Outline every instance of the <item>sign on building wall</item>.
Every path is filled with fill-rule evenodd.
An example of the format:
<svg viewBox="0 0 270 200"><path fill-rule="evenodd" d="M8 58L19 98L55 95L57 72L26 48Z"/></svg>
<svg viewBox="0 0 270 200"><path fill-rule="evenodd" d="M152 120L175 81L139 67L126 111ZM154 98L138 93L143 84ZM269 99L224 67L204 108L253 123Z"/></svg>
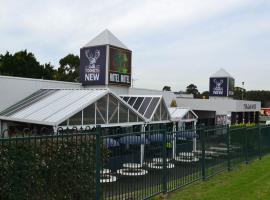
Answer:
<svg viewBox="0 0 270 200"><path fill-rule="evenodd" d="M228 86L229 84L228 92L228 96L233 96L234 94L235 81L234 78L228 78L229 81Z"/></svg>
<svg viewBox="0 0 270 200"><path fill-rule="evenodd" d="M105 45L103 46L90 47L82 48L80 51L80 82L84 85L105 85L106 69L106 47Z"/></svg>
<svg viewBox="0 0 270 200"><path fill-rule="evenodd" d="M228 96L228 78L210 78L210 88L209 90L210 94L208 95L213 96L217 96L224 97Z"/></svg>
<svg viewBox="0 0 270 200"><path fill-rule="evenodd" d="M109 52L109 75L108 80L109 78L109 84L114 84L129 86L131 85L131 51L118 48L114 47L110 47Z"/></svg>

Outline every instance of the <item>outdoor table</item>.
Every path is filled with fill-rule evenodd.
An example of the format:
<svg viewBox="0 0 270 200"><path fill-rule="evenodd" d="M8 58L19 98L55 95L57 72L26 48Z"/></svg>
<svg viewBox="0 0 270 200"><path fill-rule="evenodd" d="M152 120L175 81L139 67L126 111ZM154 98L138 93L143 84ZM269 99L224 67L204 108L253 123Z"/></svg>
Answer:
<svg viewBox="0 0 270 200"><path fill-rule="evenodd" d="M205 154L206 155L211 156L215 156L216 155L217 157L217 152L213 151L207 151L206 149ZM195 154L201 155L202 153L202 151L200 150L194 151Z"/></svg>
<svg viewBox="0 0 270 200"><path fill-rule="evenodd" d="M199 158L195 157L194 153L192 152L181 152L177 154L180 156L176 156L175 159L176 161L181 162L189 163L191 162L195 162L199 161Z"/></svg>
<svg viewBox="0 0 270 200"><path fill-rule="evenodd" d="M208 149L215 151L227 152L227 148L223 147L211 147Z"/></svg>
<svg viewBox="0 0 270 200"><path fill-rule="evenodd" d="M145 175L149 172L148 171L141 168L142 166L141 164L137 163L124 163L123 166L125 168L117 170L117 173L124 176L140 176Z"/></svg>
<svg viewBox="0 0 270 200"><path fill-rule="evenodd" d="M163 162L163 158L159 157L161 158L153 158L153 162L156 163L162 163ZM168 162L172 160L170 158L166 158L166 162Z"/></svg>
<svg viewBox="0 0 270 200"><path fill-rule="evenodd" d="M141 164L137 163L124 163L123 166L124 168L137 169L141 168L143 166Z"/></svg>
<svg viewBox="0 0 270 200"><path fill-rule="evenodd" d="M187 163L196 162L200 161L198 160L200 159L196 157L192 157L191 159L184 158L180 156L176 156L178 157L175 157L175 161Z"/></svg>
<svg viewBox="0 0 270 200"><path fill-rule="evenodd" d="M147 174L149 172L146 170L142 169L138 168L140 169L130 168L125 168L117 170L117 173L123 176L142 176Z"/></svg>
<svg viewBox="0 0 270 200"><path fill-rule="evenodd" d="M187 157L193 157L194 156L194 152L181 152L177 154L180 156Z"/></svg>
<svg viewBox="0 0 270 200"><path fill-rule="evenodd" d="M100 170L100 173L103 174L107 174L111 173L111 170L109 169L103 168L105 169Z"/></svg>
<svg viewBox="0 0 270 200"><path fill-rule="evenodd" d="M100 178L100 183L108 183L115 182L117 180L116 176L111 175L111 170L109 169L103 168L105 169L100 170L101 177Z"/></svg>
<svg viewBox="0 0 270 200"><path fill-rule="evenodd" d="M152 169L163 169L163 164L161 163L151 162L153 163L148 163L148 167ZM167 163L166 166L167 169L171 169L175 167L176 166L172 163Z"/></svg>
<svg viewBox="0 0 270 200"><path fill-rule="evenodd" d="M101 175L100 182L101 183L107 183L116 182L117 179L116 176L111 175L107 174L103 175Z"/></svg>

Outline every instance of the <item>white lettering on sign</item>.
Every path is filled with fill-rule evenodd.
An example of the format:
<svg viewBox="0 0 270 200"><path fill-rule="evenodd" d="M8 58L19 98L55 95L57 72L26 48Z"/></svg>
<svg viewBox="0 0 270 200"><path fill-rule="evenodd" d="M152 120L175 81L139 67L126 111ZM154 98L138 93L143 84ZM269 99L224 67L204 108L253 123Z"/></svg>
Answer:
<svg viewBox="0 0 270 200"><path fill-rule="evenodd" d="M115 73L110 73L110 82L123 83L130 83L130 76L128 75L119 74Z"/></svg>
<svg viewBox="0 0 270 200"><path fill-rule="evenodd" d="M113 82L120 82L119 75L120 74L110 73L110 81Z"/></svg>
<svg viewBox="0 0 270 200"><path fill-rule="evenodd" d="M96 51L90 49L86 49L88 50L85 50L83 55L81 56L85 56L87 58L88 62L84 64L84 81L87 82L96 81L100 81L101 71L101 67L99 62L101 54L101 50L99 49L94 50Z"/></svg>
<svg viewBox="0 0 270 200"><path fill-rule="evenodd" d="M244 104L244 109L248 110L252 109L256 109L256 104Z"/></svg>
<svg viewBox="0 0 270 200"><path fill-rule="evenodd" d="M129 75L121 75L121 82L124 83L130 83L129 79Z"/></svg>
<svg viewBox="0 0 270 200"><path fill-rule="evenodd" d="M223 80L219 80L219 81L216 79L214 79L213 82L215 83L215 87L213 89L213 94L216 95L223 95L223 90L222 83L223 85Z"/></svg>
<svg viewBox="0 0 270 200"><path fill-rule="evenodd" d="M223 95L223 90L215 90L214 89L213 94L218 95Z"/></svg>
<svg viewBox="0 0 270 200"><path fill-rule="evenodd" d="M99 79L99 74L97 73L93 74L93 73L89 74L85 74L85 81L98 81Z"/></svg>

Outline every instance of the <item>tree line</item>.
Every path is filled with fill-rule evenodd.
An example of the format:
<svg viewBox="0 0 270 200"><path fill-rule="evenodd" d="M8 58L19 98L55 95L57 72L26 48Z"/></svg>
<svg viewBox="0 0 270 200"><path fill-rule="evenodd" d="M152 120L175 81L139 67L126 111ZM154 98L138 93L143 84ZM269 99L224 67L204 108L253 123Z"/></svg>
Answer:
<svg viewBox="0 0 270 200"><path fill-rule="evenodd" d="M26 50L22 50L15 53L6 52L5 54L0 54L0 75L3 75L19 77L32 78L63 81L75 82L79 82L79 72L80 60L79 55L69 54L59 60L59 65L57 68L50 63L41 64L36 58L34 54ZM270 107L270 91L259 90L255 90L247 91L240 87L235 87L233 99L242 99L242 92L243 94L243 99L257 101L261 101L263 107ZM205 99L209 98L209 91L200 92L195 84L189 84L184 91L180 91L177 93L193 94L194 98L198 98ZM171 86L164 86L162 91L171 91Z"/></svg>
<svg viewBox="0 0 270 200"><path fill-rule="evenodd" d="M34 54L25 50L19 51L13 54L7 51L5 54L0 54L0 75L3 75L19 77L32 78L52 80L66 81L75 82L79 82L79 71L80 59L78 55L70 54L60 59L58 69L50 63L41 64L36 58Z"/></svg>

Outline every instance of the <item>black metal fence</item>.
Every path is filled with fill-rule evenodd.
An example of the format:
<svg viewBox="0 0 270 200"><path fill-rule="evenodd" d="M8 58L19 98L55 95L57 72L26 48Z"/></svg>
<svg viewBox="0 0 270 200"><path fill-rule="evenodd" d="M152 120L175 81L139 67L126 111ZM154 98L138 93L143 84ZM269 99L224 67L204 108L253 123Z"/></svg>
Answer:
<svg viewBox="0 0 270 200"><path fill-rule="evenodd" d="M145 199L180 188L195 181L208 178L226 170L230 170L242 163L247 163L270 152L270 126L256 126L252 127L232 128L227 127L205 128L199 128L192 130L183 130L175 132L160 130L137 132L115 135L101 135L101 127L91 130L79 131L75 130L63 131L57 134L34 136L30 134L14 137L9 137L2 135L0 142L0 199L73 199L77 200L90 199Z"/></svg>

